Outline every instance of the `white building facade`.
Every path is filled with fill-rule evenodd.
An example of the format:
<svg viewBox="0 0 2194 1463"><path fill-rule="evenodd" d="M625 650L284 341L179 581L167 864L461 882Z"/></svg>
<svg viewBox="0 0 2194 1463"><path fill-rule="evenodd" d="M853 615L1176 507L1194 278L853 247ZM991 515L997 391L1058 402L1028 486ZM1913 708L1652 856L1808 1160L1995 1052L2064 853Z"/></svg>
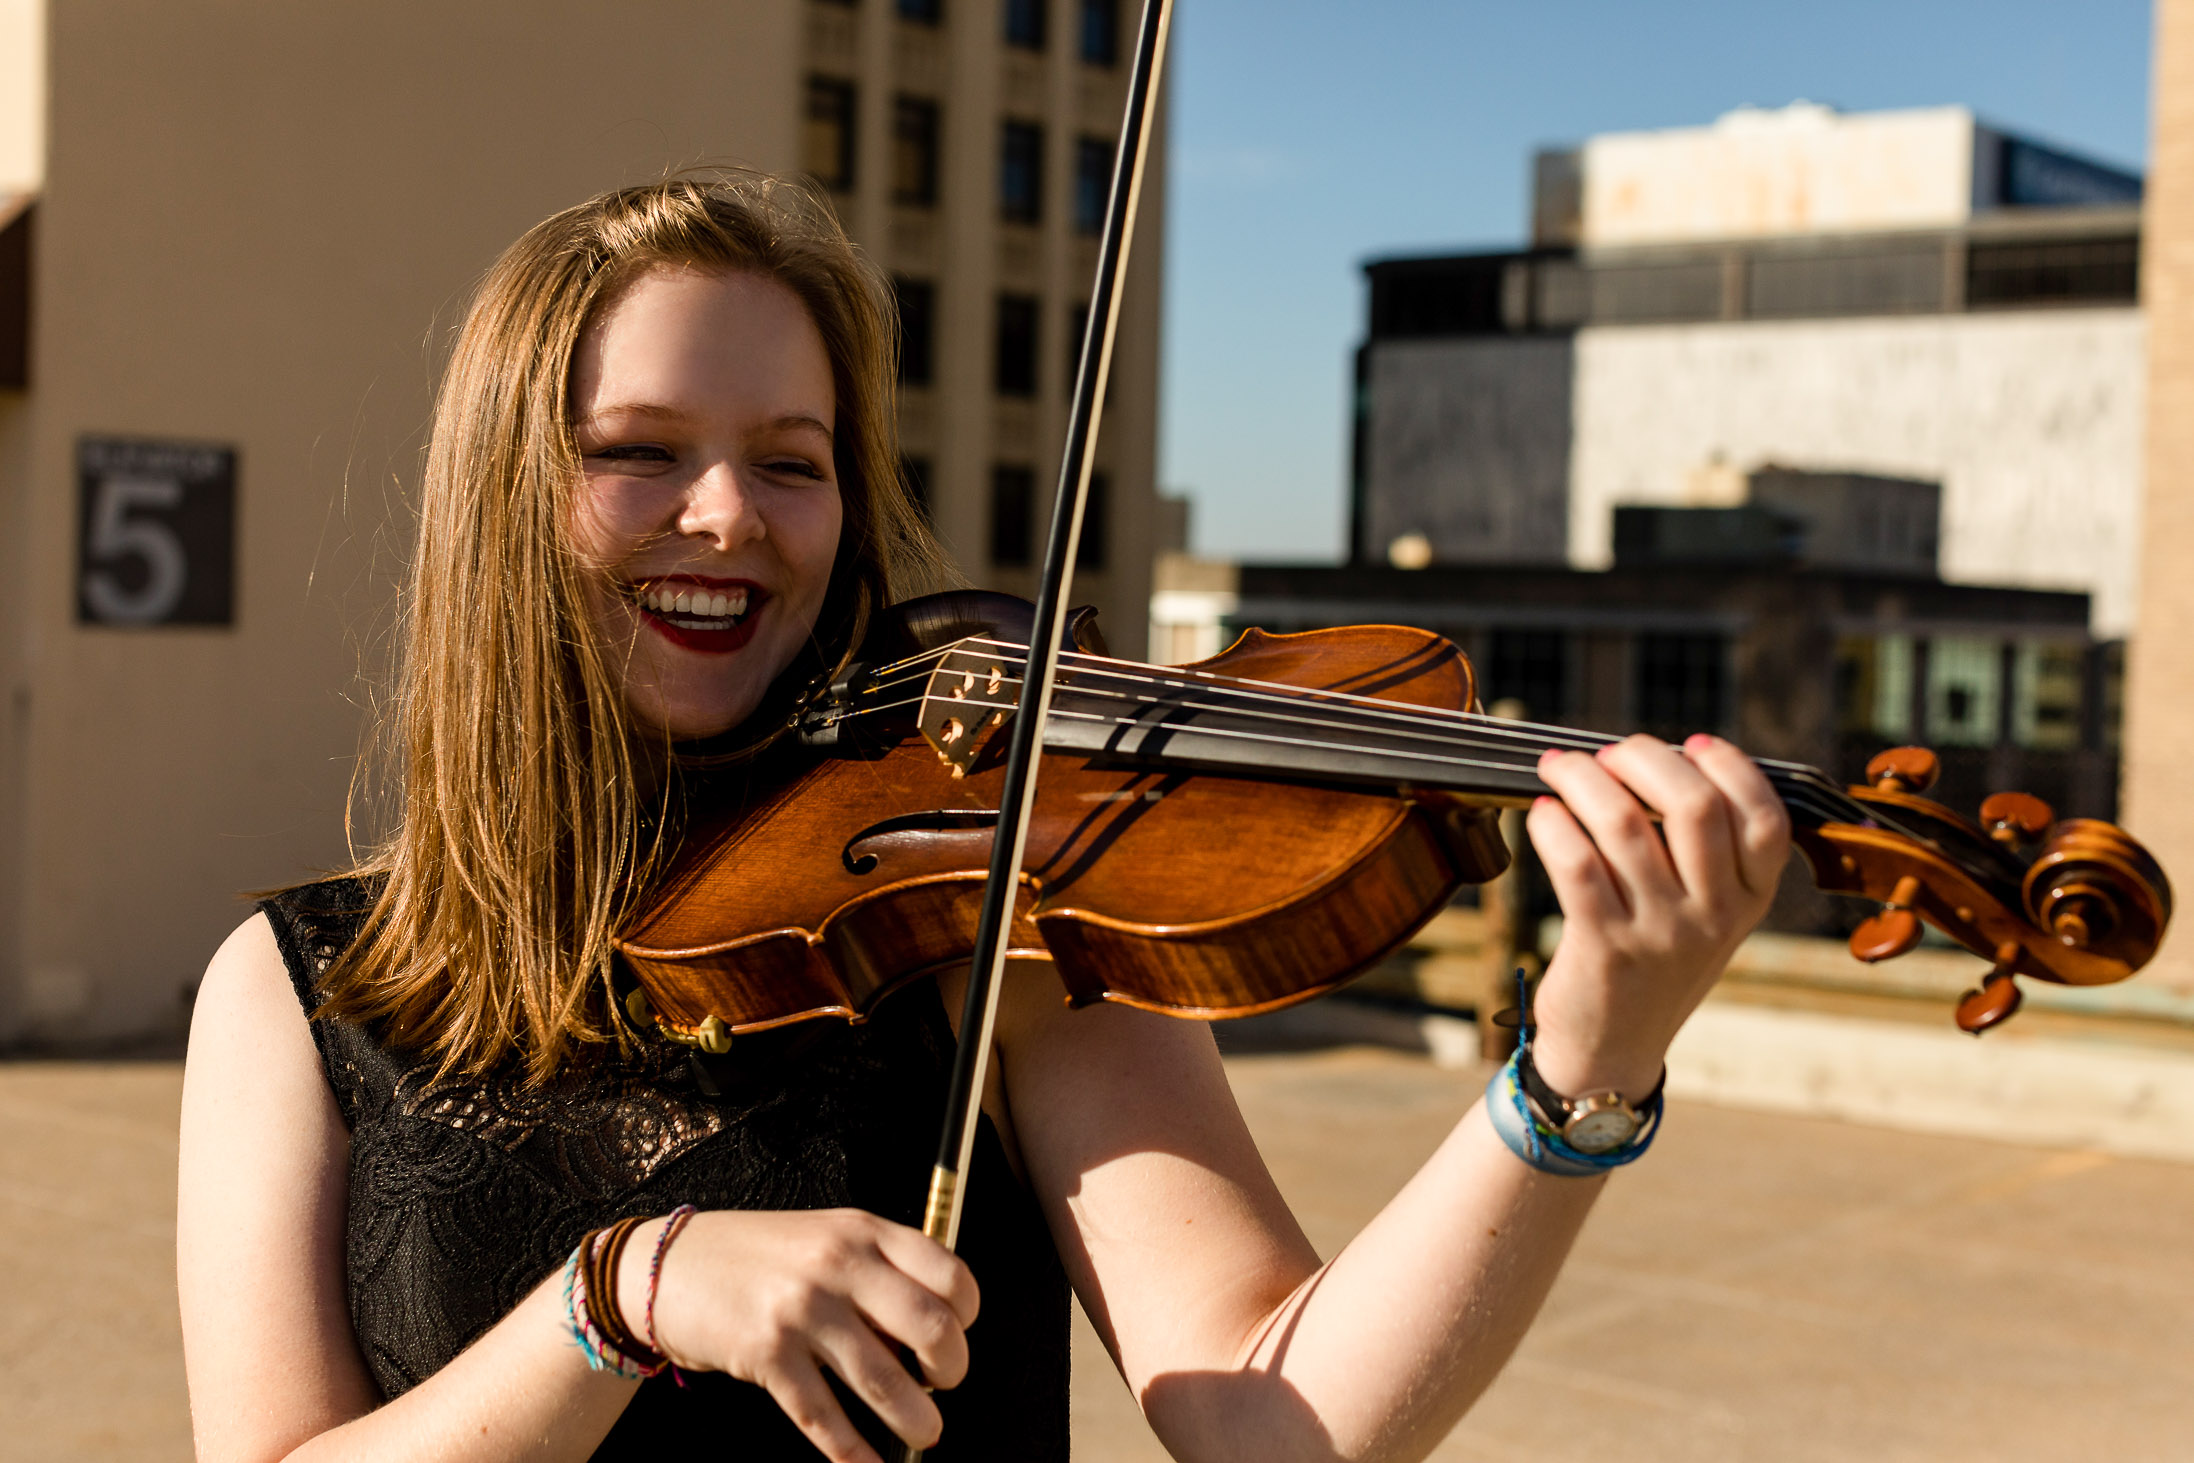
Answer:
<svg viewBox="0 0 2194 1463"><path fill-rule="evenodd" d="M2127 635L2136 605L2145 345L2137 282L2140 179L1984 125L1959 107L1848 117L1806 105L1735 113L1710 127L1603 137L1539 160L1533 248L1509 253L1373 263L1371 322L1360 358L1352 558L1384 563L1397 543L1438 563L1608 566L1615 506L1717 504L1721 485L1765 465L1921 479L1942 485L1940 573L1950 582L2090 592L2096 636Z"/></svg>

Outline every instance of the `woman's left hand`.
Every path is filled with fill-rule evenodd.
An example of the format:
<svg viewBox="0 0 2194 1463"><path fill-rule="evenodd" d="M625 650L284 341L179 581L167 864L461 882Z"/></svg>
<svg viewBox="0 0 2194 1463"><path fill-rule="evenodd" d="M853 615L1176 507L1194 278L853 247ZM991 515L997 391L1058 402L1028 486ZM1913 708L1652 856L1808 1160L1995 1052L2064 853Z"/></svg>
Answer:
<svg viewBox="0 0 2194 1463"><path fill-rule="evenodd" d="M1538 799L1526 824L1565 915L1561 941L1534 1001L1534 1062L1551 1087L1570 1096L1613 1089L1636 1101L1652 1089L1674 1034L1715 982L1734 949L1766 913L1789 855L1788 813L1752 759L1721 738L1698 734L1677 748L1640 734L1592 753L1548 753L1538 774L1560 797Z"/></svg>

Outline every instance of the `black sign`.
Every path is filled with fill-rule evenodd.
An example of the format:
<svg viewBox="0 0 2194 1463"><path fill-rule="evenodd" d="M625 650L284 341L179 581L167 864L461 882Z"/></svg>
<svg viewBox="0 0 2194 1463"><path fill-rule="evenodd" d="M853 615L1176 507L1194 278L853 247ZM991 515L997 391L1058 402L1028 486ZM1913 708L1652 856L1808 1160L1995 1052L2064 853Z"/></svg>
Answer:
<svg viewBox="0 0 2194 1463"><path fill-rule="evenodd" d="M80 494L77 617L80 623L110 625L227 625L233 623L234 508L236 455L232 448L181 442L85 437L77 443Z"/></svg>

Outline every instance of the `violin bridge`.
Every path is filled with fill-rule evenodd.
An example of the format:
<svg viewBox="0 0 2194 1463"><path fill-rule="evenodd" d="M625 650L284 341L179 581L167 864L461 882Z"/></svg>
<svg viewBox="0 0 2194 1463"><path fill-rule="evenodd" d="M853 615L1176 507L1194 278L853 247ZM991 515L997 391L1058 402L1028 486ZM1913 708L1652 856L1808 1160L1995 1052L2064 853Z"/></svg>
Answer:
<svg viewBox="0 0 2194 1463"><path fill-rule="evenodd" d="M1021 685L984 642L978 642L947 652L931 672L922 695L917 728L955 778L964 777L972 767L988 734L1003 724Z"/></svg>

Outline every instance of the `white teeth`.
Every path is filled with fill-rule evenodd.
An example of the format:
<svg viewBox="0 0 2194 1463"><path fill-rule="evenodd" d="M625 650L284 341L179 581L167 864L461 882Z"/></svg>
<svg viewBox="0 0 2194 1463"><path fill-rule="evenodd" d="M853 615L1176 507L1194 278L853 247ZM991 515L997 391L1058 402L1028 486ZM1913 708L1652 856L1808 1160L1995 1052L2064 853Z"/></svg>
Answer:
<svg viewBox="0 0 2194 1463"><path fill-rule="evenodd" d="M741 589L718 593L666 586L655 586L641 591L637 599L644 610L663 615L679 615L702 619L735 619L746 615L749 600L748 591Z"/></svg>

